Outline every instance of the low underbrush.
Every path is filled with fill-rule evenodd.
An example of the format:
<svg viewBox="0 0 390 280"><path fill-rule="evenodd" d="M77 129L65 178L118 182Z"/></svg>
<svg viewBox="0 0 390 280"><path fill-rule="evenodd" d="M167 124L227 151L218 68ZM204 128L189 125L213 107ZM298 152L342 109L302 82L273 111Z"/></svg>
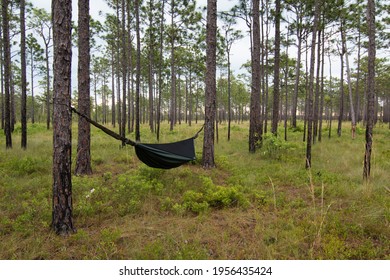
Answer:
<svg viewBox="0 0 390 280"><path fill-rule="evenodd" d="M289 129L289 142L269 134L264 135L262 145L254 155L247 152L247 124L234 124L230 142L225 138L226 126L220 125L219 141L215 148L217 169L204 170L201 165L202 135L196 140L197 160L175 169L165 170L148 168L137 159L132 147L121 147L120 143L92 128L92 162L94 174L90 176L73 176L74 221L78 232L68 237L58 237L50 230L51 214L51 167L52 145L51 131L46 131L43 125L35 124L30 130L28 148L25 152L15 145L13 149L0 148L0 259L390 259L390 209L389 176L390 149L387 128L375 128L372 179L366 184L362 179L364 144L364 134L358 134L356 139L352 140L346 127L342 137L326 138L313 146L312 170L304 170L305 145L302 141L302 131ZM162 133L162 143L191 137L201 125L190 127L177 125L174 133ZM145 126L141 133L144 142L154 142L154 137ZM14 138L16 144L20 139L16 131ZM4 142L4 136L0 136L0 144Z"/></svg>

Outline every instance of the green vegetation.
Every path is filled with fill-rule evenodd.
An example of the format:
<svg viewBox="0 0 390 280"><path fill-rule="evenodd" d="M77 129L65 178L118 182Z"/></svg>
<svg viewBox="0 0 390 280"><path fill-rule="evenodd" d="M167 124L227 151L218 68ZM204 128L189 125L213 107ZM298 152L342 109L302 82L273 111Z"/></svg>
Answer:
<svg viewBox="0 0 390 280"><path fill-rule="evenodd" d="M313 167L310 172L304 169L305 144L301 142L302 134L299 130L289 130L289 142L265 134L263 145L255 154L248 154L248 126L233 124L231 142L226 141L227 125L220 125L219 142L216 146L216 169L206 171L200 166L202 135L196 140L198 160L173 170L150 169L137 159L132 147L121 148L121 143L92 128L92 158L94 175L87 177L73 177L74 218L78 232L66 238L57 236L50 230L52 181L51 177L52 133L39 124L29 126L28 150L24 151L15 145L20 142L19 130L14 134L15 147L11 150L5 150L4 135L0 136L0 232L0 259L390 259L390 162L389 129L379 125L375 128L372 177L369 183L364 183L362 178L364 146L364 129L359 129L356 140L351 139L348 124L344 123L343 137L324 138L313 146ZM201 126L177 126L173 134L164 123L161 141L168 142L192 136ZM155 142L145 125L141 133L143 142ZM76 153L77 132L74 124L73 152Z"/></svg>

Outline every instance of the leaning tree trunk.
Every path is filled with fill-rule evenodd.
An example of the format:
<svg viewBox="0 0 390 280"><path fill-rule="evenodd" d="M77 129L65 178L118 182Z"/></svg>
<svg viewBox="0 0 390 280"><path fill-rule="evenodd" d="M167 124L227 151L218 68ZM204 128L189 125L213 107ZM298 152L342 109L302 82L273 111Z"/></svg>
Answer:
<svg viewBox="0 0 390 280"><path fill-rule="evenodd" d="M205 124L204 131L203 154L203 160L202 164L204 168L211 168L215 167L214 152L214 129L216 106L216 45L217 17L217 0L208 0L207 5L207 34L206 40L207 44L206 59L207 69L206 67L205 96Z"/></svg>
<svg viewBox="0 0 390 280"><path fill-rule="evenodd" d="M90 118L90 55L89 32L89 0L78 0L78 47L79 51L78 60L78 107L80 112ZM90 150L90 125L85 118L79 118L78 125L78 139L77 156L75 174L82 175L92 174Z"/></svg>
<svg viewBox="0 0 390 280"><path fill-rule="evenodd" d="M71 60L72 56L71 39L71 32L72 28L71 24L72 6L71 0L52 0L52 11L54 42L54 104L53 127L53 198L52 227L55 232L60 235L67 235L75 231L73 220L72 191L71 168L71 112L70 108L71 104Z"/></svg>
<svg viewBox="0 0 390 280"><path fill-rule="evenodd" d="M376 54L375 33L375 0L368 0L367 12L368 32L369 35L368 62L367 93L367 113L366 136L366 142L364 160L363 179L368 180L370 176L371 166L371 158L373 139L373 130L375 118L374 111L375 113L375 58Z"/></svg>

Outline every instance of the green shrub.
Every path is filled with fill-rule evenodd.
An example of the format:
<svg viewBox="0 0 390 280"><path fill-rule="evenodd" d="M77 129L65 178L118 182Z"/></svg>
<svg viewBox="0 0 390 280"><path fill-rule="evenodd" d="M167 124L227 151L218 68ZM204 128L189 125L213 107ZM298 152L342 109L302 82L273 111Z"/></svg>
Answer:
<svg viewBox="0 0 390 280"><path fill-rule="evenodd" d="M271 133L268 133L263 135L263 139L262 143L261 150L264 156L271 159L281 160L284 155L284 157L288 156L288 153L293 151L297 149L297 147L295 144L285 141Z"/></svg>
<svg viewBox="0 0 390 280"><path fill-rule="evenodd" d="M203 213L207 211L211 208L219 209L223 208L236 207L248 207L249 203L248 199L244 195L241 191L241 187L233 186L216 186L209 177L202 177L203 187L200 191L189 190L184 193L181 204L176 204L171 208L178 214L182 214L187 211L198 214Z"/></svg>

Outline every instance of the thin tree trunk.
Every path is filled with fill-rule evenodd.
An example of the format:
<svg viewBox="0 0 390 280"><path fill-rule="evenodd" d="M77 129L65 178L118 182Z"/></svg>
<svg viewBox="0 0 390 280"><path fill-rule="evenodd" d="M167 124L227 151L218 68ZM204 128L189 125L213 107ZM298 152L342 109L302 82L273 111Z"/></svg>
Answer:
<svg viewBox="0 0 390 280"><path fill-rule="evenodd" d="M289 65L288 54L288 50L289 46L288 43L289 37L288 39L288 34L287 32L287 37L286 42L287 40L286 55L286 63L285 68L286 66L285 75L285 102L284 121L284 138L286 142L287 140L287 132L288 106L288 77Z"/></svg>
<svg viewBox="0 0 390 280"><path fill-rule="evenodd" d="M136 98L135 103L136 101L135 116L135 131L136 141L140 141L140 88L141 66L141 49L140 28L140 21L139 16L140 4L139 0L135 0L136 25L136 31L137 47L136 68Z"/></svg>
<svg viewBox="0 0 390 280"><path fill-rule="evenodd" d="M10 78L10 103L11 123L11 132L13 133L15 129L16 119L16 110L15 95L15 91L14 72L12 62L10 67L11 71ZM11 54L12 52L12 47L11 49Z"/></svg>
<svg viewBox="0 0 390 280"><path fill-rule="evenodd" d="M46 77L46 100L47 118L46 117L47 130L51 129L50 128L51 116L51 111L50 109L51 105L50 85L50 77L49 54L49 47L47 43L45 47L46 61L46 70L47 68Z"/></svg>
<svg viewBox="0 0 390 280"><path fill-rule="evenodd" d="M122 117L121 124L121 136L125 138L126 132L126 121L127 117L126 110L127 105L126 101L127 93L127 63L128 63L127 59L127 55L126 32L126 16L125 18L126 11L125 0L122 0L121 6L122 10L122 35L121 33L122 60L122 100L121 119ZM123 146L127 145L123 142L122 143L122 147Z"/></svg>
<svg viewBox="0 0 390 280"><path fill-rule="evenodd" d="M34 91L34 62L33 53L33 49L31 46L30 57L31 61L30 65L31 69L30 77L31 83L31 98L32 102L31 111L31 121L33 125L35 122L35 108Z"/></svg>
<svg viewBox="0 0 390 280"><path fill-rule="evenodd" d="M27 100L26 69L26 51L25 18L25 0L20 0L20 11L21 45L21 91L22 89L21 96L21 124L22 128L21 143L21 147L26 150L27 146Z"/></svg>
<svg viewBox="0 0 390 280"><path fill-rule="evenodd" d="M158 95L157 118L157 140L159 141L160 137L160 133L161 115L161 108L162 94L163 80L162 76L163 58L163 53L164 35L163 37L164 31L164 12L165 0L163 0L162 3L160 22L160 38L159 69L158 78L159 82Z"/></svg>
<svg viewBox="0 0 390 280"><path fill-rule="evenodd" d="M375 63L376 51L375 34L376 30L375 23L375 0L368 0L367 12L368 34L369 38L368 47L368 67L367 90L368 94L367 103L367 115L366 136L366 140L364 160L363 177L366 181L370 178L371 172L371 158L373 139L373 131L375 116L374 117L375 107Z"/></svg>
<svg viewBox="0 0 390 280"><path fill-rule="evenodd" d="M250 119L249 142L249 152L254 153L256 150L256 146L261 138L261 132L259 129L259 124L261 115L260 108L260 68L260 33L259 10L259 0L253 0L253 29L251 58L252 64L252 82L251 89L250 112Z"/></svg>
<svg viewBox="0 0 390 280"><path fill-rule="evenodd" d="M132 21L131 17L132 13L130 4L133 1L127 0L127 37L128 55L129 65L128 72L127 93L128 91L127 98L127 131L130 133L134 131L134 100L134 78L133 71L134 73L133 66L134 63L133 58L133 50L131 28L131 21Z"/></svg>
<svg viewBox="0 0 390 280"><path fill-rule="evenodd" d="M111 53L111 86L112 96L111 101L112 119L111 121L114 128L115 128L116 124L116 112L115 93L115 82L114 59L114 51L112 48ZM97 111L97 106L96 109ZM95 99L96 101L96 98Z"/></svg>
<svg viewBox="0 0 390 280"><path fill-rule="evenodd" d="M347 78L349 94L350 107L351 123L351 129L352 139L355 139L356 125L355 113L354 106L353 98L352 93L352 85L350 69L349 64L348 50L347 47L346 36L344 32L343 33L343 45L345 50L345 54L347 73Z"/></svg>
<svg viewBox="0 0 390 280"><path fill-rule="evenodd" d="M338 122L338 127L337 132L339 137L341 136L342 130L342 123L344 116L344 56L345 50L343 45L340 54L341 69L340 80L340 108ZM343 23L341 26L341 34L343 34Z"/></svg>
<svg viewBox="0 0 390 280"><path fill-rule="evenodd" d="M280 0L276 0L275 17L275 54L274 61L275 59L274 66L274 87L273 104L272 127L272 132L276 137L277 135L279 116L279 111L280 89L280 27L281 9L281 5Z"/></svg>
<svg viewBox="0 0 390 280"><path fill-rule="evenodd" d="M266 71L265 72L265 103L265 110L264 129L264 133L267 133L268 129L269 105L268 107L269 92L268 75L269 77L268 71L269 61L268 57L269 57L268 49L269 37L269 32L270 28L268 23L269 19L269 0L266 0L266 8L265 6L266 12L266 19L267 17L266 24L266 28L265 49L265 62L266 60L265 67Z"/></svg>
<svg viewBox="0 0 390 280"><path fill-rule="evenodd" d="M153 46L154 42L153 35L153 31L150 30L150 34L149 41L150 39L149 45L150 43L149 50L149 74L148 78L149 84L149 125L151 132L154 132L154 112L153 92ZM150 4L149 9L149 25L150 29L152 29L153 23L152 10L153 12L154 6L154 1L150 1L149 4Z"/></svg>
<svg viewBox="0 0 390 280"><path fill-rule="evenodd" d="M321 63L321 82L320 99L320 103L319 122L318 137L318 141L321 142L322 140L322 130L323 120L324 100L324 67L325 61L324 63L325 57L325 32L326 31L322 32L322 47L321 58L322 56ZM325 20L323 16L323 24L325 24Z"/></svg>
<svg viewBox="0 0 390 280"><path fill-rule="evenodd" d="M2 0L2 25L3 29L4 61L4 76L5 98L5 127L4 127L6 139L6 149L12 148L11 124L10 96L10 82L11 68L10 70L11 64L10 50L9 27L9 17L8 12L9 0Z"/></svg>
<svg viewBox="0 0 390 280"><path fill-rule="evenodd" d="M295 76L294 92L292 106L292 112L291 110L292 118L292 127L295 128L297 127L297 112L298 92L299 90L300 72L301 56L302 52L301 47L302 49L302 33L301 20L297 25L297 40L298 38L297 58Z"/></svg>
<svg viewBox="0 0 390 280"><path fill-rule="evenodd" d="M117 87L117 118L119 129L119 134L123 135L122 134L121 130L122 128L122 124L121 126L122 120L122 112L121 108L122 104L121 99L121 85L120 76L121 78L120 71L121 66L120 49L121 51L120 44L121 46L120 40L121 36L120 32L121 26L120 28L119 13L119 1L116 2L116 7L117 27L117 36L116 41L117 39L117 44L116 49L117 47L116 54L117 57L116 62L116 77L117 83L116 81Z"/></svg>
<svg viewBox="0 0 390 280"><path fill-rule="evenodd" d="M314 145L317 138L318 132L319 112L320 92L320 76L321 56L321 30L318 30L318 38L317 53L317 57L316 82L314 107L313 118L313 135L312 139Z"/></svg>
<svg viewBox="0 0 390 280"><path fill-rule="evenodd" d="M0 40L0 78L1 86L0 90L1 104L0 103L1 109L1 129L4 129L5 127L5 110L4 83L4 70L3 49L4 51L3 44L3 28L0 28L0 38L2 38L2 40Z"/></svg>
<svg viewBox="0 0 390 280"><path fill-rule="evenodd" d="M231 93L231 81L230 56L230 52L229 47L227 50L229 50L227 53L227 59L228 77L228 141L230 141L231 131Z"/></svg>
<svg viewBox="0 0 390 280"><path fill-rule="evenodd" d="M0 39L1 37L0 44L0 78L1 82L0 87L1 85L0 92L0 104L1 110L0 108L1 117L0 121L1 125L1 129L4 129L4 114L5 116L4 107L4 70L3 49L3 28L0 28Z"/></svg>
<svg viewBox="0 0 390 280"><path fill-rule="evenodd" d="M306 55L305 64L305 96L304 115L304 121L303 138L303 142L307 141L306 140L307 131L308 113L308 102L309 82L309 76L308 71L309 73L308 66L308 55L309 51L308 46L308 36L307 34L306 43L306 50L305 57Z"/></svg>
<svg viewBox="0 0 390 280"><path fill-rule="evenodd" d="M316 38L319 23L319 19L321 8L321 0L315 0L315 10L313 27L312 32L311 52L310 65L309 93L308 100L308 123L306 155L306 169L310 169L312 165L311 156L312 139L313 117L313 105L314 83L315 56Z"/></svg>
<svg viewBox="0 0 390 280"><path fill-rule="evenodd" d="M171 95L170 116L170 130L172 131L176 122L175 116L176 112L176 83L175 62L175 44L174 23L174 13L175 1L173 0L171 2L171 26L172 24L171 45Z"/></svg>

